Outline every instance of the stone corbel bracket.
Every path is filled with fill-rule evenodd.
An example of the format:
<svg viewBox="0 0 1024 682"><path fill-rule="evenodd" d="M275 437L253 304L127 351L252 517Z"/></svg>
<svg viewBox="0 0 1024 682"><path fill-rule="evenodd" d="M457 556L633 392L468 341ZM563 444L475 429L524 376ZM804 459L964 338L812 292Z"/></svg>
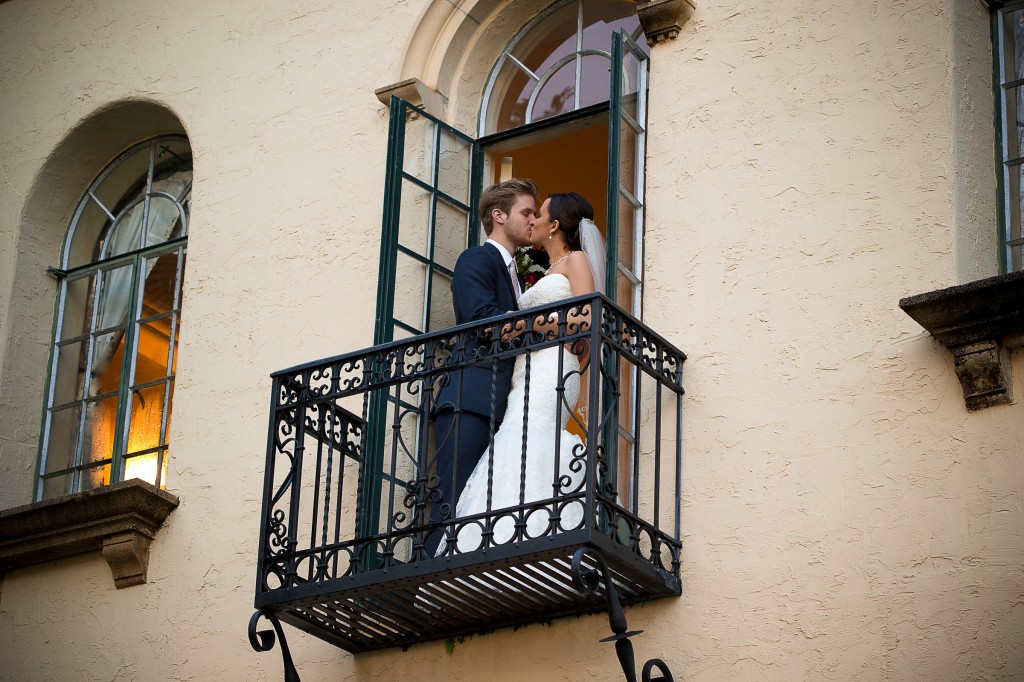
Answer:
<svg viewBox="0 0 1024 682"><path fill-rule="evenodd" d="M0 572L95 551L101 551L110 568L117 589L146 583L150 544L168 516L180 503L177 497L137 478L87 491L0 511Z"/></svg>
<svg viewBox="0 0 1024 682"><path fill-rule="evenodd" d="M972 411L1012 402L1009 349L1024 345L1024 270L905 298L899 302L900 307L953 353L955 371L962 387L967 408Z"/></svg>
<svg viewBox="0 0 1024 682"><path fill-rule="evenodd" d="M652 47L658 43L677 38L683 26L690 18L695 8L694 4L689 0L639 0L637 8L637 12L648 43Z"/></svg>
<svg viewBox="0 0 1024 682"><path fill-rule="evenodd" d="M376 89L375 94L380 101L389 107L391 96L396 96L423 110L437 118L443 119L448 98L431 88L418 78L411 78L403 81Z"/></svg>

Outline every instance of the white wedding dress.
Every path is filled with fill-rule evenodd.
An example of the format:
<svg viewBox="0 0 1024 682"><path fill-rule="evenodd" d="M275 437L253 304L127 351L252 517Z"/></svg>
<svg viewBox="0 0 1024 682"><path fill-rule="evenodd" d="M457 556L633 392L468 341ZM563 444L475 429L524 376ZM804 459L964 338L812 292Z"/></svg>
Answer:
<svg viewBox="0 0 1024 682"><path fill-rule="evenodd" d="M523 489L522 503L528 504L580 491L585 469L585 446L580 437L567 431L566 426L580 394L580 368L577 356L560 344L516 357L506 412L494 440L490 510L521 506L520 485ZM485 520L459 523L458 519L488 511L488 482L492 461L489 451L484 451L458 500L456 509L459 552L468 552L480 548ZM559 520L553 532L577 529L582 525L583 500L564 500L559 498L527 513L524 539L539 537L551 533L550 515L557 512ZM562 274L548 274L519 298L520 309L552 304L573 296L568 279ZM499 545L512 540L517 520L511 511L494 521L493 536L488 545ZM529 360L529 396L525 471L523 465L524 415L527 356ZM558 477L555 472L556 435L560 439ZM438 553L446 548L443 542Z"/></svg>

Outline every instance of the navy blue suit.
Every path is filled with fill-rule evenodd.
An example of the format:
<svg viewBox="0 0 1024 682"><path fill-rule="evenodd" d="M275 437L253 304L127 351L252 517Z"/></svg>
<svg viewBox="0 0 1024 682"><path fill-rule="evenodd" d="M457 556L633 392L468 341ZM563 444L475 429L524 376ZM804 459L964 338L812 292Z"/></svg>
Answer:
<svg viewBox="0 0 1024 682"><path fill-rule="evenodd" d="M456 496L463 489L478 460L488 447L491 429L491 408L492 390L495 402L493 429L500 424L505 412L514 364L513 360L485 360L449 374L447 384L439 391L433 412L436 449L436 473L443 502L449 506L447 518L455 517ZM490 243L466 249L457 260L451 285L456 324L478 321L517 310L517 300L508 269L499 250ZM441 538L441 532L433 532L425 545L429 556L433 554ZM434 502L431 512L430 522L440 522L446 518L439 503ZM470 347L468 354L471 358L475 351Z"/></svg>

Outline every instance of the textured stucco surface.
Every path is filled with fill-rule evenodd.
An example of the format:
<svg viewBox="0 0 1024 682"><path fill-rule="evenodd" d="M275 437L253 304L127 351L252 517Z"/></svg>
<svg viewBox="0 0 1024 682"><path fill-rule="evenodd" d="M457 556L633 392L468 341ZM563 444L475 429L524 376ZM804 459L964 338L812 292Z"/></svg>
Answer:
<svg viewBox="0 0 1024 682"><path fill-rule="evenodd" d="M967 414L949 353L896 307L899 298L993 274L994 188L987 14L972 0L839 0L809 8L807 2L702 2L678 39L653 49L649 122L645 320L686 352L683 597L628 609L639 657L660 656L686 680L954 680L1024 678L1024 466L1024 410L1019 403ZM468 20L424 0L269 2L90 2L7 0L0 11L0 506L29 501L55 284L42 271L54 262L70 209L91 172L123 146L133 113L139 133L180 124L195 149L195 181L168 489L182 500L151 548L148 585L117 591L99 554L8 573L0 594L0 678L14 680L268 680L280 678L279 653L256 654L248 646L270 371L371 343L388 117L373 89L415 75L405 46L431 44L416 28L425 11L461 46L447 62L425 47L422 69L444 88L454 120L472 118L488 68L475 55L494 53L508 17L494 2L463 3ZM441 642L353 657L289 628L290 643L304 680L621 680L601 615L469 638L448 655ZM1024 350L1012 352L1014 394L1024 397Z"/></svg>

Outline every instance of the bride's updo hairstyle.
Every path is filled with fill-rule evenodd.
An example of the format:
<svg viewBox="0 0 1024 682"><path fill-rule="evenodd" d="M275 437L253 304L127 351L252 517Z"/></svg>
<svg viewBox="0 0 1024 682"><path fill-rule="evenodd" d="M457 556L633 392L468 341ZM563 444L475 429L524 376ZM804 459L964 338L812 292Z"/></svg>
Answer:
<svg viewBox="0 0 1024 682"><path fill-rule="evenodd" d="M585 218L594 221L594 210L589 201L579 194L574 192L558 193L548 195L549 203L548 210L550 220L557 221L566 241L567 246L574 251L581 250L579 225L581 220Z"/></svg>

